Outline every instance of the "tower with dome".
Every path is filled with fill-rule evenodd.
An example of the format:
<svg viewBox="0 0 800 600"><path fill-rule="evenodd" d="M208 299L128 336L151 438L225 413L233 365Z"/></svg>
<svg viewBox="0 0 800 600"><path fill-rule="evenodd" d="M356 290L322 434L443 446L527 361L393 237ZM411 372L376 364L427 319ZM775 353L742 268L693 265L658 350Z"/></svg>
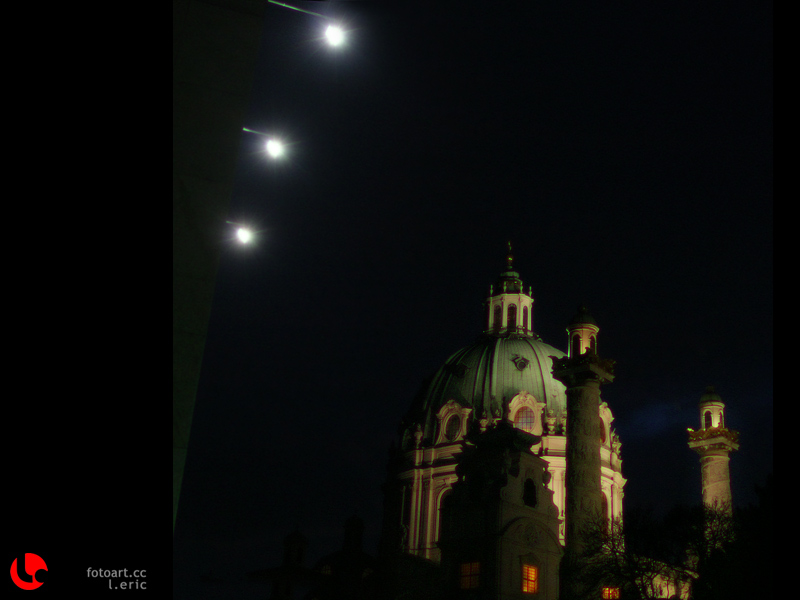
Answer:
<svg viewBox="0 0 800 600"><path fill-rule="evenodd" d="M439 564L448 545L446 540L448 496L458 496L458 482L470 477L462 463L480 442L491 435L498 440L508 438L509 448L525 443L525 454L537 459L538 468L526 457L528 471L542 470L542 474L530 477L531 486L544 485L541 497L554 505L551 526L559 547L565 544L567 513L567 387L553 375L554 360L576 358L584 354L596 355L599 326L582 305L567 327L567 353L543 341L534 328L534 297L515 268L510 243L505 268L488 290L484 326L473 343L454 352L422 388L400 424L400 444L392 456L384 492L384 519L380 554L413 557ZM614 430L612 409L601 399L588 417L596 423L591 429L599 451L600 487L598 501L601 513L608 519L621 518L625 481L623 477L619 438ZM522 567L511 585L518 590L526 586ZM525 481L521 482L519 504L524 505ZM502 479L510 487L509 474ZM468 543L464 539L450 548ZM522 513L509 519L523 519Z"/></svg>

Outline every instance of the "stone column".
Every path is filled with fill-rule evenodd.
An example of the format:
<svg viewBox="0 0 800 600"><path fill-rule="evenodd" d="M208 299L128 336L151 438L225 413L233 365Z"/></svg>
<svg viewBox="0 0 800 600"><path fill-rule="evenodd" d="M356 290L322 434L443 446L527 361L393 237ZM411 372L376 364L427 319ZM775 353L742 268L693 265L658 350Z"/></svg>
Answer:
<svg viewBox="0 0 800 600"><path fill-rule="evenodd" d="M702 493L703 505L710 507L715 507L732 515L732 499L730 485L729 458L730 453L738 449L739 433L724 427L724 404L719 396L714 391L713 387L709 387L701 398L700 407L701 428L696 431L689 429L689 447L699 454L701 463Z"/></svg>
<svg viewBox="0 0 800 600"><path fill-rule="evenodd" d="M599 426L600 384L613 381L614 361L602 360L591 351L577 356L553 360L553 376L567 386L566 494L566 543L564 560L562 564L562 589L568 598L577 596L581 589L576 582L576 569L580 569L579 561L584 551L587 534L600 518L602 507L600 476L600 433Z"/></svg>

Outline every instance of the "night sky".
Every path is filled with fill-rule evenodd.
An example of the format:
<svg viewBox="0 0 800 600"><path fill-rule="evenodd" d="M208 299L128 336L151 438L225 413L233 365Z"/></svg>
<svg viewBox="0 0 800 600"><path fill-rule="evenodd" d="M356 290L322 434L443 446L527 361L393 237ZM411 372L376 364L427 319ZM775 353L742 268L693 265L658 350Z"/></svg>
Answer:
<svg viewBox="0 0 800 600"><path fill-rule="evenodd" d="M309 539L307 564L340 547L344 521L354 513L366 520L366 550L376 551L387 450L422 380L483 331L487 290L505 265L506 243L513 242L515 266L534 295L533 329L548 343L564 350L567 324L583 301L600 326L599 354L617 360L616 381L602 390L621 438L626 505L656 509L700 502L700 460L687 446L686 427L699 427L697 403L706 385L713 385L726 403L726 424L741 432L741 449L731 456L732 492L739 507L756 502L755 489L773 469L772 178L772 7L766 2L632 2L570 3L544 2L298 2L294 5L340 18L349 34L345 47L332 49L321 39L326 20L269 4L246 127L284 137L288 155L275 162L266 157L261 136L243 133L229 220L260 231L254 245L237 245L231 224L220 223L221 257L174 541L175 598L265 598L269 587L248 581L246 573L281 563L282 539L297 525Z"/></svg>

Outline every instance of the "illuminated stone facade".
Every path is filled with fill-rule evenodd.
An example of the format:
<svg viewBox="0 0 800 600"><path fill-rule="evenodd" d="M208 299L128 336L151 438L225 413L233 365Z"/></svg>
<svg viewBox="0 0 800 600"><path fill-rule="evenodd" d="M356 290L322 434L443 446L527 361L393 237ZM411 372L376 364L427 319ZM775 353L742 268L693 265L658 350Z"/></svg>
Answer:
<svg viewBox="0 0 800 600"><path fill-rule="evenodd" d="M492 287L486 302L486 321L484 331L477 341L453 354L422 389L402 423L400 430L401 444L390 461L388 480L384 487L385 508L381 547L382 556L409 555L437 563L442 561L442 508L459 478L459 466L463 452L471 448L481 435L489 434L505 424L532 436L528 456L537 460L543 470L540 480L545 481L555 507L553 526L560 546L565 542L567 449L567 398L565 385L552 376L553 360L567 357L565 353L543 342L533 330L533 300L529 289L526 294L519 275L513 268L513 257L509 251L506 268ZM598 509L609 518L621 518L625 481L621 472L620 440L612 428L613 414L597 395L595 401L592 431L599 454L593 468L598 472ZM598 328L583 307L567 329L568 352L577 356L596 349Z"/></svg>

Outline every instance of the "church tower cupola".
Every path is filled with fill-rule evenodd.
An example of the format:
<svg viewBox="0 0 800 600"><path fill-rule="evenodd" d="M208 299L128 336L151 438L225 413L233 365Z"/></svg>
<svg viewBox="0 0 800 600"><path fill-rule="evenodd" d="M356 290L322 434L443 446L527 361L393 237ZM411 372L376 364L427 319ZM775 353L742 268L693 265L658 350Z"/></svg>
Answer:
<svg viewBox="0 0 800 600"><path fill-rule="evenodd" d="M726 428L724 417L724 402L710 385L701 397L699 405L700 413L700 429L696 431L689 427L689 447L700 455L703 504L707 506L715 506L729 513L733 512L729 468L729 454L739 448L738 439L740 433Z"/></svg>
<svg viewBox="0 0 800 600"><path fill-rule="evenodd" d="M567 328L568 338L568 356L572 358L588 351L597 354L597 336L599 329L595 320L588 312L587 308L583 305L581 305Z"/></svg>
<svg viewBox="0 0 800 600"><path fill-rule="evenodd" d="M490 287L489 296L486 301L487 311L487 324L485 333L498 336L518 335L523 336L533 336L532 316L533 302L530 287L526 295L519 273L514 270L511 242L509 242L506 260L506 268L500 275L496 282Z"/></svg>

